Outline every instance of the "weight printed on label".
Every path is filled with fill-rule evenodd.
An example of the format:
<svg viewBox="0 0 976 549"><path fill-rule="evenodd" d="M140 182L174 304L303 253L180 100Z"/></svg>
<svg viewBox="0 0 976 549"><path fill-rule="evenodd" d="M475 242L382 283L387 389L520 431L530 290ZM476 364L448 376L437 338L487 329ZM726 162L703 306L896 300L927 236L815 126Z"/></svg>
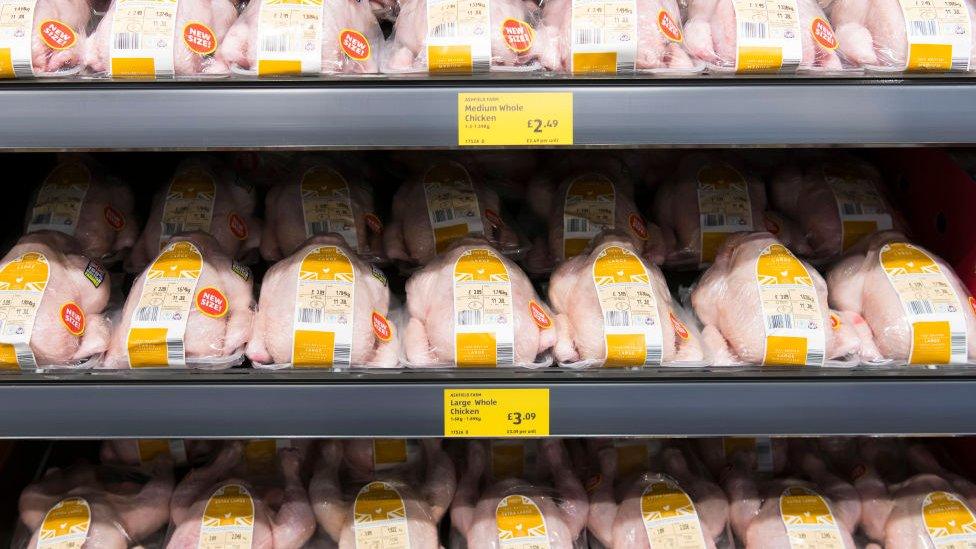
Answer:
<svg viewBox="0 0 976 549"><path fill-rule="evenodd" d="M735 68L739 72L793 72L797 69L802 58L802 43L797 0L733 0L736 22L736 38L737 42Z"/></svg>
<svg viewBox="0 0 976 549"><path fill-rule="evenodd" d="M302 204L302 213L307 237L330 233L339 233L351 248L358 249L358 237L351 200L351 191L348 183L337 171L325 166L316 166L305 172L300 184Z"/></svg>
<svg viewBox="0 0 976 549"><path fill-rule="evenodd" d="M728 164L722 162L708 164L699 170L697 176L697 195L699 211L700 245L700 264L713 263L718 249L731 233L754 230L751 199L747 183L741 173Z"/></svg>
<svg viewBox="0 0 976 549"><path fill-rule="evenodd" d="M144 77L171 78L175 76L174 63L174 49L177 38L176 19L179 0L116 0L113 14L110 51L110 75L116 77Z"/></svg>
<svg viewBox="0 0 976 549"><path fill-rule="evenodd" d="M589 244L592 238L605 229L614 229L615 217L615 186L606 176L595 174L587 174L574 180L567 189L564 205L563 226L563 251L566 259L579 255Z"/></svg>
<svg viewBox="0 0 976 549"><path fill-rule="evenodd" d="M470 234L485 235L479 202L469 174L461 165L453 162L443 162L434 166L425 174L423 183L428 214L434 236L436 252L440 253L446 250L451 243Z"/></svg>
<svg viewBox="0 0 976 549"><path fill-rule="evenodd" d="M55 230L73 236L76 230L82 206L90 186L91 174L84 164L76 162L59 165L48 175L38 193L32 212L27 232L34 232L42 230Z"/></svg>
<svg viewBox="0 0 976 549"><path fill-rule="evenodd" d="M921 506L922 519L929 539L932 543L935 549L971 549L976 546L976 517L965 502L955 494L937 490L926 495Z"/></svg>
<svg viewBox="0 0 976 549"><path fill-rule="evenodd" d="M320 0L264 0L260 7L258 16L257 61L257 73L262 76L287 75L307 75L322 73L322 64L324 1Z"/></svg>
<svg viewBox="0 0 976 549"><path fill-rule="evenodd" d="M818 297L812 278L806 267L781 244L771 244L764 249L757 260L756 275L764 323L765 339L764 365L822 366L825 358L825 328Z"/></svg>
<svg viewBox="0 0 976 549"><path fill-rule="evenodd" d="M957 364L966 363L968 359L968 337L963 306L945 273L932 257L916 246L902 241L884 244L879 253L879 261L889 281L899 298L911 331L912 343L908 362L912 364Z"/></svg>
<svg viewBox="0 0 976 549"><path fill-rule="evenodd" d="M842 250L845 251L865 237L879 231L893 228L892 219L878 190L871 180L857 166L836 164L826 164L822 169L824 178L834 195L842 225Z"/></svg>
<svg viewBox="0 0 976 549"><path fill-rule="evenodd" d="M239 484L228 484L220 487L210 496L201 519L201 527L197 549L248 549L252 546L255 514L253 498L247 488Z"/></svg>
<svg viewBox="0 0 976 549"><path fill-rule="evenodd" d="M509 495L500 500L496 508L496 523L499 545L499 549L549 549L550 545L546 521L539 507L531 498L520 495Z"/></svg>
<svg viewBox="0 0 976 549"><path fill-rule="evenodd" d="M698 513L691 499L676 482L670 479L662 479L648 485L643 491L640 502L642 518L650 547L666 547L676 549L703 549L707 547Z"/></svg>
<svg viewBox="0 0 976 549"><path fill-rule="evenodd" d="M638 36L637 29L638 21L636 0L572 0L571 29L571 69L574 74L599 73L612 73L635 70Z"/></svg>
<svg viewBox="0 0 976 549"><path fill-rule="evenodd" d="M34 76L32 60L32 39L36 0L0 0L0 79L7 78L28 78Z"/></svg>
<svg viewBox="0 0 976 549"><path fill-rule="evenodd" d="M491 53L491 39L490 0L425 0L427 9L427 55L428 69L432 72L485 72L490 69Z"/></svg>
<svg viewBox="0 0 976 549"><path fill-rule="evenodd" d="M299 270L295 301L295 314L293 326L293 366L298 367L346 367L350 365L353 339L352 334L355 316L355 271L352 263L344 251L334 246L322 246L311 250L303 259Z"/></svg>
<svg viewBox="0 0 976 549"><path fill-rule="evenodd" d="M493 250L486 248L475 248L466 251L455 261L453 292L455 342L455 363L460 367L514 366L514 322L512 286L507 268Z"/></svg>
<svg viewBox="0 0 976 549"><path fill-rule="evenodd" d="M357 494L354 505L354 518L355 548L360 549L410 549L409 527L403 498L395 487L385 482L375 481L364 486Z"/></svg>
<svg viewBox="0 0 976 549"><path fill-rule="evenodd" d="M791 549L844 549L845 546L842 535L835 518L826 500L814 491L803 487L793 486L784 490L779 501L782 520L787 532Z"/></svg>
<svg viewBox="0 0 976 549"><path fill-rule="evenodd" d="M966 0L899 0L905 23L908 43L908 52L905 69L909 71L928 72L965 71L970 69L973 34Z"/></svg>
<svg viewBox="0 0 976 549"><path fill-rule="evenodd" d="M37 364L30 343L38 310L44 295L49 278L50 268L49 262L45 255L35 252L30 252L21 255L0 267L0 369L36 368Z"/></svg>
<svg viewBox="0 0 976 549"><path fill-rule="evenodd" d="M48 510L39 529L36 549L79 549L85 545L91 526L91 508L85 499L77 497L62 499Z"/></svg>
<svg viewBox="0 0 976 549"><path fill-rule="evenodd" d="M162 214L160 240L161 249L171 237L182 232L198 231L210 232L216 192L216 184L213 175L202 169L192 168L175 176L168 187Z"/></svg>
<svg viewBox="0 0 976 549"><path fill-rule="evenodd" d="M601 309L606 347L605 366L614 367L661 365L663 358L663 328L660 321L658 306L648 270L640 259L632 252L618 246L608 246L600 251L592 269L592 276Z"/></svg>

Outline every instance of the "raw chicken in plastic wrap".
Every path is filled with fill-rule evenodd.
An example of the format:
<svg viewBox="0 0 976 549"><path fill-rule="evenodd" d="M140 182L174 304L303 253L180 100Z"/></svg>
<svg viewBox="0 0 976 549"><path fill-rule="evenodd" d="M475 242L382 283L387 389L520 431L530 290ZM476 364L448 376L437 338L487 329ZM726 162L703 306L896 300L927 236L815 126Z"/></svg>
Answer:
<svg viewBox="0 0 976 549"><path fill-rule="evenodd" d="M115 369L138 368L187 367L202 369L224 369L240 364L251 331L254 303L250 271L224 255L214 237L195 231L172 238L160 254L134 282L115 330L106 360L99 367Z"/></svg>
<svg viewBox="0 0 976 549"><path fill-rule="evenodd" d="M161 455L167 455L177 467L195 463L201 459L210 456L215 450L216 442L207 440L157 439L112 439L103 441L99 454L100 463L108 465L119 465L148 467Z"/></svg>
<svg viewBox="0 0 976 549"><path fill-rule="evenodd" d="M554 320L558 336L554 349L555 358L564 366L620 366L702 365L704 357L699 337L681 319L683 312L678 304L673 302L662 272L658 267L641 258L631 239L617 231L597 236L587 251L564 262L551 275L549 285L549 300L556 315Z"/></svg>
<svg viewBox="0 0 976 549"><path fill-rule="evenodd" d="M26 535L18 535L11 547L17 549L33 549L39 547L79 547L105 549L124 549L135 547L164 527L170 519L170 500L174 487L173 464L166 455L154 460L147 472L116 467L95 467L83 462L66 469L50 467L41 479L25 488L19 497L20 527L17 533L24 533L22 528L26 527Z"/></svg>
<svg viewBox="0 0 976 549"><path fill-rule="evenodd" d="M625 19L620 28L612 28L601 20L591 16L585 11L595 5L604 10L604 5L583 0L545 0L543 11L543 27L538 41L544 44L542 61L548 70L575 74L626 72L636 71L664 74L693 74L701 71L705 65L690 55L687 49L678 4L675 0L635 0L636 12L618 16ZM605 10L617 8L612 1ZM575 25L573 19L574 9L578 12ZM604 36L604 43L599 41L599 36Z"/></svg>
<svg viewBox="0 0 976 549"><path fill-rule="evenodd" d="M761 473L770 473L779 474L785 469L788 459L788 446L786 440L766 437L718 437L714 438L702 438L697 440L698 455L714 478L720 478L729 466L736 464L741 464L749 470Z"/></svg>
<svg viewBox="0 0 976 549"><path fill-rule="evenodd" d="M73 236L78 240L85 255L105 261L117 260L119 255L133 246L140 231L135 214L135 200L130 188L108 175L92 161L84 157L67 156L49 173L35 195L28 213L26 233L51 229Z"/></svg>
<svg viewBox="0 0 976 549"><path fill-rule="evenodd" d="M87 367L95 364L108 347L111 334L110 322L103 313L108 304L110 291L109 276L98 262L81 254L78 242L72 237L53 231L39 231L22 237L0 262L0 287L5 295L0 310L4 322L0 340L0 370L29 369L39 367Z"/></svg>
<svg viewBox="0 0 976 549"><path fill-rule="evenodd" d="M134 0L114 0L88 40L84 60L89 72L101 76L124 77L194 77L227 75L228 67L214 54L237 16L237 7L229 0L182 0L167 14L162 10L153 18L141 19L145 4ZM124 17L125 21L113 29L116 16Z"/></svg>
<svg viewBox="0 0 976 549"><path fill-rule="evenodd" d="M389 320L391 295L387 281L382 272L360 260L338 235L331 234L311 238L292 255L272 266L263 277L259 302L246 354L256 366L314 368L395 367L398 360L398 336Z"/></svg>
<svg viewBox="0 0 976 549"><path fill-rule="evenodd" d="M771 233L737 233L726 239L719 249L714 263L700 278L691 294L691 302L698 317L704 325L703 338L716 365L764 365L821 366L828 362L842 361L855 365L862 356L870 360L874 353L869 330L863 330L866 326L853 311L834 313L828 309L827 285L817 270L793 256Z"/></svg>
<svg viewBox="0 0 976 549"><path fill-rule="evenodd" d="M39 0L35 2L13 3L6 5L8 10L23 10L32 15L17 22L5 20L4 30L0 32L0 49L8 49L7 63L0 64L0 79L9 78L49 77L68 76L79 73L84 67L82 62L86 40L86 34L92 10L87 0Z"/></svg>
<svg viewBox="0 0 976 549"><path fill-rule="evenodd" d="M530 367L547 366L552 360L545 354L556 342L556 333L548 310L538 297L530 281L516 264L492 248L484 239L466 238L419 271L413 274L406 284L407 307L409 319L402 336L405 361L411 366L450 367Z"/></svg>
<svg viewBox="0 0 976 549"><path fill-rule="evenodd" d="M462 19L463 7L459 9L457 0L447 0L434 3L427 0L401 0L389 47L384 51L383 72L391 73L444 72L462 73L491 71L524 71L542 68L538 60L548 55L545 49L548 45L540 36L538 27L539 9L535 3L522 0L487 0L487 10L468 15L471 19ZM429 10L428 3L434 8Z"/></svg>
<svg viewBox="0 0 976 549"><path fill-rule="evenodd" d="M895 231L884 231L861 241L846 257L832 267L827 277L831 306L860 314L869 326L882 358L904 364L964 364L976 357L976 316L973 309L976 302L959 280L953 270L943 259L908 241L902 234Z"/></svg>
<svg viewBox="0 0 976 549"><path fill-rule="evenodd" d="M758 9L745 0L689 0L685 20L685 45L692 54L707 64L710 70L747 72L812 71L842 72L846 68L837 52L838 40L817 0L788 0L784 2L763 4L769 10ZM737 3L744 14L740 22L738 16ZM773 24L785 20L793 24ZM743 39L742 34L751 38Z"/></svg>
<svg viewBox="0 0 976 549"><path fill-rule="evenodd" d="M324 2L316 7L312 2L295 9L295 4L267 4L262 0L254 0L249 2L228 33L219 50L218 58L235 72L263 76L377 73L379 68L378 57L383 44L383 34L368 2L360 0L338 0L334 2ZM278 11L286 8L290 10L302 9L305 21L321 20L321 25L306 33L306 29L298 23L275 25L276 21L283 20Z"/></svg>

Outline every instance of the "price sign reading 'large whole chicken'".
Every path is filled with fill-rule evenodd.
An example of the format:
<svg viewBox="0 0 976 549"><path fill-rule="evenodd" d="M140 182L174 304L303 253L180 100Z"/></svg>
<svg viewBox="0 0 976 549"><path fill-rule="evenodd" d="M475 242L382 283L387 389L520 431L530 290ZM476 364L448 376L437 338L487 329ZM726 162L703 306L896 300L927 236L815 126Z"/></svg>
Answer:
<svg viewBox="0 0 976 549"><path fill-rule="evenodd" d="M444 437L474 438L491 437L549 437L550 423L549 389L444 389Z"/></svg>
<svg viewBox="0 0 976 549"><path fill-rule="evenodd" d="M458 146L539 146L572 145L574 141L573 114L573 95L569 92L540 92L536 93L458 93Z"/></svg>

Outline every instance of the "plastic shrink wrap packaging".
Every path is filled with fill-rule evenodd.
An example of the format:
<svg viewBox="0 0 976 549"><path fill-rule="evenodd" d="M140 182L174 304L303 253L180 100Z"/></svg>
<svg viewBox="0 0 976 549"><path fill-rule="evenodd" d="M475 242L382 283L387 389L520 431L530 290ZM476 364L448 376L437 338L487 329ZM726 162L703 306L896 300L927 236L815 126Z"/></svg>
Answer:
<svg viewBox="0 0 976 549"><path fill-rule="evenodd" d="M180 467L196 464L212 457L215 452L220 449L222 443L210 440L180 439L112 439L103 441L99 453L100 463L107 465L118 465L147 468L161 455L168 455L175 466Z"/></svg>
<svg viewBox="0 0 976 549"><path fill-rule="evenodd" d="M0 28L0 79L42 77L64 77L78 74L84 67L84 58L88 26L93 12L87 0L5 0L4 13Z"/></svg>

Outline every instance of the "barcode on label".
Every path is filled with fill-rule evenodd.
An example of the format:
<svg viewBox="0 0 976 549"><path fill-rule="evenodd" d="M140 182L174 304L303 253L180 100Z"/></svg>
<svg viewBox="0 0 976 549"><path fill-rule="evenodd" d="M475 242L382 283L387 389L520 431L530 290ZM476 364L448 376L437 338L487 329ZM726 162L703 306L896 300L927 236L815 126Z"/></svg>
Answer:
<svg viewBox="0 0 976 549"><path fill-rule="evenodd" d="M318 221L310 222L309 225L310 231L312 235L326 234L327 233L332 232L329 221L327 219L322 221Z"/></svg>
<svg viewBox="0 0 976 549"><path fill-rule="evenodd" d="M569 218L567 222L567 232L575 232L573 233L588 232L589 230L589 222L587 219L579 218Z"/></svg>
<svg viewBox="0 0 976 549"><path fill-rule="evenodd" d="M32 63L30 58L25 59L14 59L12 66L15 75L19 76L23 75L24 76L29 77L33 75L33 68Z"/></svg>
<svg viewBox="0 0 976 549"><path fill-rule="evenodd" d="M478 325L482 324L482 315L480 310L463 310L458 312L458 316L457 321L459 326Z"/></svg>
<svg viewBox="0 0 976 549"><path fill-rule="evenodd" d="M434 210L433 215L435 222L441 223L442 222L454 220L455 218L454 209L437 209L439 210Z"/></svg>
<svg viewBox="0 0 976 549"><path fill-rule="evenodd" d="M496 361L497 365L514 365L514 353L512 344L501 344L497 346Z"/></svg>
<svg viewBox="0 0 976 549"><path fill-rule="evenodd" d="M32 218L30 224L42 224L46 225L51 223L53 213L47 212L49 213L44 213L36 215Z"/></svg>
<svg viewBox="0 0 976 549"><path fill-rule="evenodd" d="M951 353L952 356L956 356L961 355L966 356L968 353L967 337L965 333L952 333L950 337Z"/></svg>
<svg viewBox="0 0 976 549"><path fill-rule="evenodd" d="M824 362L824 353L815 349L808 352L807 363L808 365L819 366Z"/></svg>
<svg viewBox="0 0 976 549"><path fill-rule="evenodd" d="M292 36L289 34L280 34L278 35L270 35L262 37L262 51L269 52L285 52L294 51Z"/></svg>
<svg viewBox="0 0 976 549"><path fill-rule="evenodd" d="M786 314L779 314L777 315L770 315L768 318L768 329L793 329L792 315Z"/></svg>
<svg viewBox="0 0 976 549"><path fill-rule="evenodd" d="M333 363L335 365L349 365L351 358L351 345L342 343L337 343L334 348Z"/></svg>
<svg viewBox="0 0 976 549"><path fill-rule="evenodd" d="M704 226L707 227L722 226L726 224L726 219L724 214L712 213L707 213L703 215L704 219Z"/></svg>
<svg viewBox="0 0 976 549"><path fill-rule="evenodd" d="M172 236L178 233L183 231L183 226L181 223L177 223L163 222L163 235L168 236Z"/></svg>
<svg viewBox="0 0 976 549"><path fill-rule="evenodd" d="M744 21L739 23L739 32L741 38L765 39L767 36L767 24L763 22L752 22Z"/></svg>
<svg viewBox="0 0 976 549"><path fill-rule="evenodd" d="M184 342L181 338L177 340L167 340L167 363L171 365L176 364L183 364L185 360Z"/></svg>
<svg viewBox="0 0 976 549"><path fill-rule="evenodd" d="M916 21L909 21L909 34L912 36L935 36L939 34L938 21Z"/></svg>
<svg viewBox="0 0 976 549"><path fill-rule="evenodd" d="M122 32L120 33L116 33L114 39L114 45L115 49L124 50L129 50L140 49L141 43L140 34L136 32Z"/></svg>
<svg viewBox="0 0 976 549"><path fill-rule="evenodd" d="M579 28L574 30L574 45L580 45L603 44L603 28Z"/></svg>
<svg viewBox="0 0 976 549"><path fill-rule="evenodd" d="M299 322L307 324L319 324L322 320L323 312L321 309L313 308L299 308Z"/></svg>
<svg viewBox="0 0 976 549"><path fill-rule="evenodd" d="M457 36L457 21L448 21L434 26L429 35L434 38L444 38Z"/></svg>
<svg viewBox="0 0 976 549"><path fill-rule="evenodd" d="M647 348L647 353L645 361L645 365L658 365L662 363L663 357L663 348L657 346Z"/></svg>
<svg viewBox="0 0 976 549"><path fill-rule="evenodd" d="M927 300L913 300L908 302L908 307L912 314L916 315L929 314L933 314L934 311L931 303Z"/></svg>
<svg viewBox="0 0 976 549"><path fill-rule="evenodd" d="M630 316L629 311L623 310L608 310L605 314L605 324L609 326L613 326L617 327L622 326L628 326L630 323Z"/></svg>
<svg viewBox="0 0 976 549"><path fill-rule="evenodd" d="M843 215L864 215L864 210L861 204L857 203L843 203L841 206Z"/></svg>
<svg viewBox="0 0 976 549"><path fill-rule="evenodd" d="M37 367L35 358L29 346L25 345L22 349L21 346L16 346L16 358L18 365L24 368L33 368Z"/></svg>
<svg viewBox="0 0 976 549"><path fill-rule="evenodd" d="M137 309L136 316L137 321L142 322L158 322L160 311L160 307L156 306L148 306Z"/></svg>

